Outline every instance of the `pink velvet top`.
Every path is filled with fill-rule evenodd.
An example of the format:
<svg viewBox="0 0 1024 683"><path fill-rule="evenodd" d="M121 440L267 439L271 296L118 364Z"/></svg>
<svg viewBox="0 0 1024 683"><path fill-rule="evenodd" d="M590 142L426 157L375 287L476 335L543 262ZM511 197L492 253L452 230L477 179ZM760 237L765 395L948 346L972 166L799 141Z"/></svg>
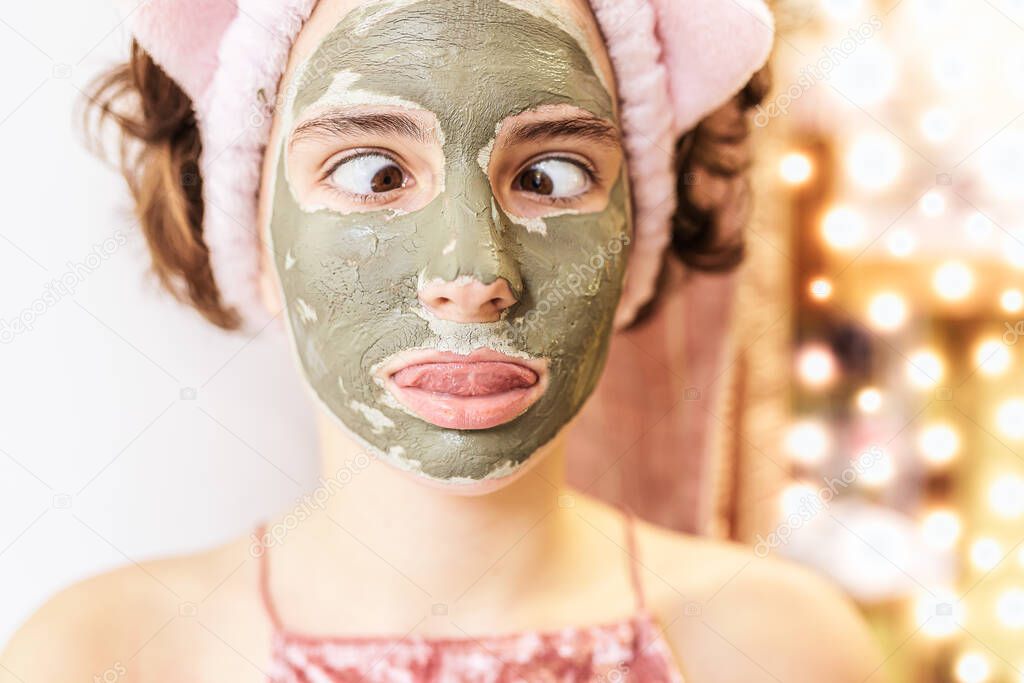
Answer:
<svg viewBox="0 0 1024 683"><path fill-rule="evenodd" d="M651 615L646 611L635 559L633 524L631 519L627 525L631 578L637 605L635 615L623 621L600 625L475 638L440 639L415 636L395 637L324 637L293 634L283 626L269 590L268 553L262 552L260 585L263 602L274 628L272 664L268 680L274 683L597 683L683 683L682 675L674 665L669 648Z"/></svg>

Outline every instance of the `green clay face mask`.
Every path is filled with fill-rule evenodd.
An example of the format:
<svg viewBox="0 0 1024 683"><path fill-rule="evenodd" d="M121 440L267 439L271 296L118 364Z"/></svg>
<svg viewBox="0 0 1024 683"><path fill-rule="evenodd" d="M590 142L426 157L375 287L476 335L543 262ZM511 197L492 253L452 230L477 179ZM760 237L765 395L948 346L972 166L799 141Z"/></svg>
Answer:
<svg viewBox="0 0 1024 683"><path fill-rule="evenodd" d="M448 483L471 483L510 476L567 425L593 391L603 367L622 282L631 220L625 166L621 162L607 182L607 201L593 211L551 208L539 217L523 218L504 208L489 176L497 133L510 117L564 105L617 124L612 98L574 29L532 0L395 0L366 5L346 15L297 72L290 91L273 182L268 234L293 340L305 375L322 404L377 455L402 468ZM434 139L419 144L437 149L436 190L413 210L373 209L343 211L304 201L286 161L293 132L313 113L359 106L406 110L434 122ZM423 288L433 283L490 285L504 280L513 299L492 322L468 322L439 316L420 301ZM402 368L419 399L405 401L392 379ZM456 384L456 396L439 396ZM465 367L489 368L482 375Z"/></svg>

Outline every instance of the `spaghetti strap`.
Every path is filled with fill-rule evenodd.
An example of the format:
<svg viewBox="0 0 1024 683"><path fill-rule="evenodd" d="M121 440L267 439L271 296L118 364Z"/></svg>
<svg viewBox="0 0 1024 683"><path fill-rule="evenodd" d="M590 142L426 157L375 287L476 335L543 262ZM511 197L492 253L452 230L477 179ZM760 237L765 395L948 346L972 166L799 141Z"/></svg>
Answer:
<svg viewBox="0 0 1024 683"><path fill-rule="evenodd" d="M257 539L253 549L258 554L259 564L258 568L259 578L259 589L261 601L265 611L275 630L282 631L282 623L273 600L270 582L269 548L265 542L266 527L261 525L256 531Z"/></svg>
<svg viewBox="0 0 1024 683"><path fill-rule="evenodd" d="M633 590L637 610L642 612L647 608L639 569L640 565L639 552L636 539L635 526L635 516L629 508L623 507L623 513L629 563L630 578Z"/></svg>

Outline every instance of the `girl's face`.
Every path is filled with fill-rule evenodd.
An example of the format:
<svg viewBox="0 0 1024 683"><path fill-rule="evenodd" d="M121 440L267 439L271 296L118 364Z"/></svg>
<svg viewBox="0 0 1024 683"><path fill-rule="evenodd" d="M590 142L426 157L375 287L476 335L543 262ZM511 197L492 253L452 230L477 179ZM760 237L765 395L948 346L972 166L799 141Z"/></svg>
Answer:
<svg viewBox="0 0 1024 683"><path fill-rule="evenodd" d="M325 19L320 6L296 46L315 44L284 84L264 185L265 221L275 275L304 373L323 405L366 445L398 466L450 484L476 483L510 476L564 428L593 391L603 365L621 287L630 232L629 194L610 75L592 20L577 6L549 0L395 0L369 3Z"/></svg>

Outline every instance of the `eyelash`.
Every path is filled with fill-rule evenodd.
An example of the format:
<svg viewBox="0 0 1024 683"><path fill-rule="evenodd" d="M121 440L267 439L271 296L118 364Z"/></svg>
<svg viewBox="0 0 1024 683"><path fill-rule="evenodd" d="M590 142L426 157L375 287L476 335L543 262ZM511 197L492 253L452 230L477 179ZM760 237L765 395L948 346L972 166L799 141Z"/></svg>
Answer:
<svg viewBox="0 0 1024 683"><path fill-rule="evenodd" d="M570 156L562 154L538 156L525 163L515 175L516 179L529 168L543 161L552 160L562 161L573 164L582 170L587 176L591 186L582 194L570 197L562 197L544 198L536 200L552 205L559 206L572 204L578 201L602 185L602 179L597 169L588 161L580 157Z"/></svg>
<svg viewBox="0 0 1024 683"><path fill-rule="evenodd" d="M411 178L411 174L406 169L404 164L391 153L383 149L369 148L354 150L339 158L328 166L327 170L321 175L320 182L327 190L339 196L365 204L374 204L383 203L390 200L393 194L406 187L406 184L401 188L384 193L354 194L340 191L328 182L331 175L343 164L358 158L373 156L378 156L386 158L402 169L403 174Z"/></svg>

